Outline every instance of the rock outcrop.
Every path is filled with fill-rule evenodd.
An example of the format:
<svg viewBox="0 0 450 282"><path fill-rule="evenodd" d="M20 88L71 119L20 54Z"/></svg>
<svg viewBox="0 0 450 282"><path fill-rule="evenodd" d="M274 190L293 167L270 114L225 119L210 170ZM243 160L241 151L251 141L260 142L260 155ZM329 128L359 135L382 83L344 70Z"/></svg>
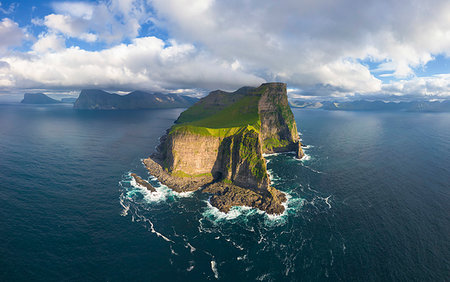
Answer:
<svg viewBox="0 0 450 282"><path fill-rule="evenodd" d="M112 94L99 89L87 89L81 91L79 96L74 105L74 109L87 110L122 110L145 109L170 108L184 108L192 105L199 99L191 97L175 94L149 93L141 91L135 91L125 95Z"/></svg>
<svg viewBox="0 0 450 282"><path fill-rule="evenodd" d="M176 191L191 191L206 187L203 191L214 194L210 200L212 205L226 212L233 206L248 206L258 208L272 214L281 214L284 210L283 202L287 199L284 194L271 187L263 154L268 153L294 151L299 159L303 156L295 121L287 100L286 83L266 83L257 88L244 87L232 93L217 90L212 92L180 115L175 124L162 138L156 152L144 162L151 174L155 176L163 183Z"/></svg>
<svg viewBox="0 0 450 282"><path fill-rule="evenodd" d="M131 176L137 184L141 186L146 188L148 190L152 192L156 192L156 190L149 182L144 180L136 174L134 173L130 173Z"/></svg>
<svg viewBox="0 0 450 282"><path fill-rule="evenodd" d="M24 96L23 101L22 99L21 103L26 104L54 104L61 103L60 101L53 99L42 93L25 93Z"/></svg>

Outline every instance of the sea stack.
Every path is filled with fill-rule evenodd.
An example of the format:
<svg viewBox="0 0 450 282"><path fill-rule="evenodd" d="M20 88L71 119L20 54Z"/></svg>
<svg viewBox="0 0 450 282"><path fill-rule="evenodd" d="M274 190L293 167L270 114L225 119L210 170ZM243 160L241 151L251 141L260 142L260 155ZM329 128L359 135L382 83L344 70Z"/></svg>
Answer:
<svg viewBox="0 0 450 282"><path fill-rule="evenodd" d="M256 88L244 87L231 93L218 90L212 92L181 114L175 123L162 138L157 151L144 161L148 171L164 184L178 192L193 191L202 188L204 192L213 194L210 199L211 204L224 212L228 212L232 206L248 206L260 209L270 214L281 214L284 210L282 203L287 200L284 194L271 186L263 153L294 152L297 158L301 158L303 154L295 120L287 100L286 83L266 83Z"/></svg>

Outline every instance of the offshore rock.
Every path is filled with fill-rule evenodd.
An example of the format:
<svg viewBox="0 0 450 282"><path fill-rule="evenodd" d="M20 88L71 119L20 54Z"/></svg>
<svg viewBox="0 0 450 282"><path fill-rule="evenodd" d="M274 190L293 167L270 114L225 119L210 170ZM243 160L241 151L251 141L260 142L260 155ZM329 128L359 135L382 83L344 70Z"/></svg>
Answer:
<svg viewBox="0 0 450 282"><path fill-rule="evenodd" d="M148 190L152 192L156 192L156 190L149 182L144 180L140 177L134 173L130 173L131 177L134 179L137 184L144 187Z"/></svg>

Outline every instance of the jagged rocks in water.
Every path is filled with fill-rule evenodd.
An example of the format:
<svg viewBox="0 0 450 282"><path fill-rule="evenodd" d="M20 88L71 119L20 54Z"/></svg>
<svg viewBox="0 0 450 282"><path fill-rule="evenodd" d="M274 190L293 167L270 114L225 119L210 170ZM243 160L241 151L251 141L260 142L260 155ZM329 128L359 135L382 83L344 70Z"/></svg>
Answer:
<svg viewBox="0 0 450 282"><path fill-rule="evenodd" d="M131 177L135 180L137 184L144 187L148 190L152 192L156 192L156 190L149 182L144 180L140 177L134 173L131 173Z"/></svg>
<svg viewBox="0 0 450 282"><path fill-rule="evenodd" d="M286 195L272 187L269 187L266 193L260 193L231 184L221 183L214 183L205 188L202 192L214 194L210 199L210 203L221 211L226 213L234 206L245 206L259 209L265 211L270 214L282 214L285 209L283 204L286 200Z"/></svg>

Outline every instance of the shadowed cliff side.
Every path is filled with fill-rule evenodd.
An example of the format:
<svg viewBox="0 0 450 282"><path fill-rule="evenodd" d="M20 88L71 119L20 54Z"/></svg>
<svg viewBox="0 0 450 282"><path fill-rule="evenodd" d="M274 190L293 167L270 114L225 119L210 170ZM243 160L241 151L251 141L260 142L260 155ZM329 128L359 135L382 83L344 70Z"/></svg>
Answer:
<svg viewBox="0 0 450 282"><path fill-rule="evenodd" d="M141 91L135 91L125 95L112 94L99 89L86 89L81 91L79 96L74 105L74 109L85 110L122 110L145 109L172 108L184 108L192 105L199 99L191 97L175 94L149 93Z"/></svg>
<svg viewBox="0 0 450 282"><path fill-rule="evenodd" d="M212 92L180 115L176 122L162 138L156 152L148 159L144 161L151 174L155 175L164 184L177 191L190 191L205 187L204 192L215 194L210 199L210 203L226 213L234 205L243 205L258 208L272 214L280 214L285 210L282 204L286 199L284 194L271 187L263 154L268 153L294 151L299 159L303 156L295 121L287 100L286 83L266 83L257 88L244 87L232 93L217 90Z"/></svg>
<svg viewBox="0 0 450 282"><path fill-rule="evenodd" d="M24 96L23 100L20 102L23 104L54 104L61 103L61 101L53 99L42 93L25 93Z"/></svg>

